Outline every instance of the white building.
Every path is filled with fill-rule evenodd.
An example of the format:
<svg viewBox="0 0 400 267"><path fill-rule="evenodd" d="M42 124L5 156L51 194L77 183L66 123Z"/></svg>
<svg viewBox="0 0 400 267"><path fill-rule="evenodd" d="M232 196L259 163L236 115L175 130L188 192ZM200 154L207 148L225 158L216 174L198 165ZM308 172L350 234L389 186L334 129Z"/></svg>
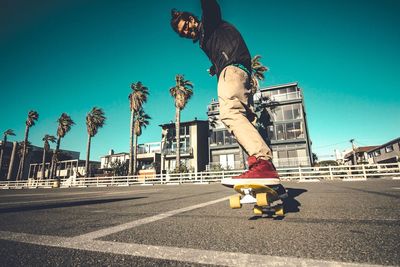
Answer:
<svg viewBox="0 0 400 267"><path fill-rule="evenodd" d="M113 162L118 162L125 163L123 162L129 161L129 153L124 152L118 153L114 153L114 151L112 148L109 152L109 154L101 157L100 158L101 165L100 168L103 169L111 168Z"/></svg>

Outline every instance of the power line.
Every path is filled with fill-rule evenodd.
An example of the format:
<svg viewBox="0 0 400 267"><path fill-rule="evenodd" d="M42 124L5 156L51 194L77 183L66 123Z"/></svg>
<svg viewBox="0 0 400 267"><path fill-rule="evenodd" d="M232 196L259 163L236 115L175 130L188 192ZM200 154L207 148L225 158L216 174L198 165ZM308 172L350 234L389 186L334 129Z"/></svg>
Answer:
<svg viewBox="0 0 400 267"><path fill-rule="evenodd" d="M313 149L323 148L326 147L333 146L345 143L349 142L346 140L347 141L343 141L338 143L326 145L323 146L313 147Z"/></svg>

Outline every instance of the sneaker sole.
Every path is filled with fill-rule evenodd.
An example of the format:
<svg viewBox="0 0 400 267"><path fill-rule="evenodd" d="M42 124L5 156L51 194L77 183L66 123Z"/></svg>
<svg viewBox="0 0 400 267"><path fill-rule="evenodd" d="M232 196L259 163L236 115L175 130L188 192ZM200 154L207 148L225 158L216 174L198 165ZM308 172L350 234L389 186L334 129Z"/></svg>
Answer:
<svg viewBox="0 0 400 267"><path fill-rule="evenodd" d="M283 199L288 198L288 194L280 182L278 184L274 184L268 183L270 184L259 183L262 181L258 181L261 179L257 179L257 182L253 182L249 181L250 179L242 179L240 180L245 180L245 182L238 183L237 180L239 179L226 178L224 179L222 179L221 184L227 187L232 188L236 185L239 184L251 184L249 183L262 184L268 186L269 186L273 189L278 193L278 197L279 199ZM266 180L271 180L270 178ZM251 179L253 180L255 180L256 179ZM231 181L234 180L233 182Z"/></svg>
<svg viewBox="0 0 400 267"><path fill-rule="evenodd" d="M273 185L277 185L281 184L281 183L280 179L276 178L256 178L252 179L250 178L242 179L238 178L238 179L229 178L225 178L221 180L221 184L228 187L232 188L236 185L241 184L260 184L268 186Z"/></svg>

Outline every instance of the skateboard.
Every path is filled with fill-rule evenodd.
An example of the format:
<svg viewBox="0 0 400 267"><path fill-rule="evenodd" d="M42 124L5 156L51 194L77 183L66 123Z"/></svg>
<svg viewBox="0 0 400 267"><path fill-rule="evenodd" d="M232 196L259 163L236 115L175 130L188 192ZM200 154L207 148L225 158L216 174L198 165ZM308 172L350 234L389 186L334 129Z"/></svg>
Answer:
<svg viewBox="0 0 400 267"><path fill-rule="evenodd" d="M235 195L230 197L229 201L231 209L237 209L242 207L242 204L255 204L253 210L254 214L259 215L272 212L277 216L283 217L285 215L283 205L282 197L279 197L278 193L271 186L267 186L262 184L237 184L232 188L237 192L241 194Z"/></svg>

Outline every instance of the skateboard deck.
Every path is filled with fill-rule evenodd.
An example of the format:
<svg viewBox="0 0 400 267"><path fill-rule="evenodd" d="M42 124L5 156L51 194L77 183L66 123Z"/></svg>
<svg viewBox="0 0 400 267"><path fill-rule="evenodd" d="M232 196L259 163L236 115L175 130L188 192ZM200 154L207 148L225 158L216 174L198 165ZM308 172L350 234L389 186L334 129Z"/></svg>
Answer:
<svg viewBox="0 0 400 267"><path fill-rule="evenodd" d="M275 190L269 186L261 184L238 184L233 186L233 189L240 194L238 195L231 196L229 201L231 209L237 209L242 207L242 204L255 204L253 210L254 214L259 215L266 213L273 212L277 216L284 216L283 201Z"/></svg>

